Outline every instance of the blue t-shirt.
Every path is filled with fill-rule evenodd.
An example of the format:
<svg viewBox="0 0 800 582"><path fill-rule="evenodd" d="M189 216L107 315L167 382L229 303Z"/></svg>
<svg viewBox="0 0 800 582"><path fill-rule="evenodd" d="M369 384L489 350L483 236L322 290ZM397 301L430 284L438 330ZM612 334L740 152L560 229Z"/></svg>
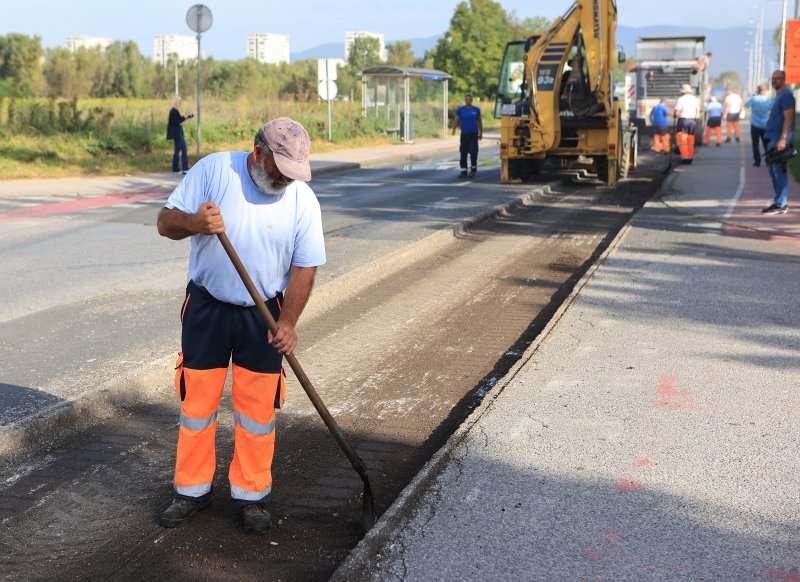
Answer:
<svg viewBox="0 0 800 582"><path fill-rule="evenodd" d="M668 116L668 108L663 104L659 103L659 104L652 108L653 124L656 127L669 127Z"/></svg>
<svg viewBox="0 0 800 582"><path fill-rule="evenodd" d="M751 122L752 126L762 129L766 127L773 102L772 98L768 95L764 94L758 94L749 98L745 105L747 107L751 108Z"/></svg>
<svg viewBox="0 0 800 582"><path fill-rule="evenodd" d="M783 112L788 109L795 110L795 100L792 91L787 88L776 95L774 102L772 106L765 130L765 138L768 140L777 140L780 138L784 121L784 117ZM790 130L787 141L792 141L795 134L796 116L793 116L792 124Z"/></svg>
<svg viewBox="0 0 800 582"><path fill-rule="evenodd" d="M467 134L478 133L479 129L478 122L480 118L480 109L473 105L472 107L460 106L456 112L460 119L460 125L462 134Z"/></svg>
<svg viewBox="0 0 800 582"><path fill-rule="evenodd" d="M723 113L724 109L723 105L717 102L712 102L708 104L707 108L708 118L721 118Z"/></svg>

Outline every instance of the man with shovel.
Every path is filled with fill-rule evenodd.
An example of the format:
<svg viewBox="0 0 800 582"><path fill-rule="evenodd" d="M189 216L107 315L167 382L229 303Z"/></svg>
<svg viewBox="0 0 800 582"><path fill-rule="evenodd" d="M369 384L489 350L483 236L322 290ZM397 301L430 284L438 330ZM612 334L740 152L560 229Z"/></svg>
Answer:
<svg viewBox="0 0 800 582"><path fill-rule="evenodd" d="M271 467L275 438L275 410L281 407L286 394L282 364L283 354L291 354L297 345L295 326L310 295L316 270L326 260L319 202L306 182L311 178L309 160L310 136L300 123L284 117L266 123L256 134L252 152L220 152L200 160L176 188L159 214L157 226L160 235L176 240L192 237L189 261L189 281L181 310L182 348L176 366L175 387L181 402L181 410L174 483L176 498L161 514L160 523L166 527L178 527L210 504L215 466L216 415L229 364L232 360L235 450L228 474L232 497L240 512L246 533L265 534L272 520L266 504L272 487ZM225 232L278 325L277 333L270 332L216 235Z"/></svg>

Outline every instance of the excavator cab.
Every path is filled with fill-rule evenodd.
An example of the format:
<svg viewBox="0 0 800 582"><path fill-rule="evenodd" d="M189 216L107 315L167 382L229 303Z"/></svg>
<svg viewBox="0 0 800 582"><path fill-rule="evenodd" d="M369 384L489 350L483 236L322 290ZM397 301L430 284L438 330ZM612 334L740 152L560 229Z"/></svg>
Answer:
<svg viewBox="0 0 800 582"><path fill-rule="evenodd" d="M499 119L504 115L529 115L530 107L528 84L525 68L525 55L536 42L540 36L532 36L525 40L512 41L507 43L498 80L498 88L494 113L494 118Z"/></svg>

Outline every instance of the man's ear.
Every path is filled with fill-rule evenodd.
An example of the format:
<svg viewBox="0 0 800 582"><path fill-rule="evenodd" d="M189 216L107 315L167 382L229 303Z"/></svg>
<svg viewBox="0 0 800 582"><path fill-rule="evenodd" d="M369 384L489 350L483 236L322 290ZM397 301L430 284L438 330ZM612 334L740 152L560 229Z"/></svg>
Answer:
<svg viewBox="0 0 800 582"><path fill-rule="evenodd" d="M261 164L261 159L263 155L263 146L257 143L254 147L253 151L254 161L259 164Z"/></svg>

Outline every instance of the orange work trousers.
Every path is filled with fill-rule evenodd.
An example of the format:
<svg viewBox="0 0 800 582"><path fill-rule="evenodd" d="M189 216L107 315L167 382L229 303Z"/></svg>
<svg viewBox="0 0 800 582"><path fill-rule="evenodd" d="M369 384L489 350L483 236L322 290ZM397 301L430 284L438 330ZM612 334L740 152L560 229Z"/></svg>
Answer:
<svg viewBox="0 0 800 582"><path fill-rule="evenodd" d="M740 138L741 133L740 128L739 114L731 114L726 117L726 136L729 140L731 137Z"/></svg>
<svg viewBox="0 0 800 582"><path fill-rule="evenodd" d="M696 123L694 119L686 119L682 118L678 120L676 131L676 143L678 147L682 162L691 162L694 156L695 142Z"/></svg>
<svg viewBox="0 0 800 582"><path fill-rule="evenodd" d="M215 436L217 424L217 408L222 395L229 364L232 360L233 381L232 388L235 450L228 474L232 497L240 505L265 502L272 488L271 466L274 453L276 408L281 408L285 395L285 381L282 369L282 355L267 342L267 327L256 307L242 307L218 301L202 287L190 281L181 313L182 325L182 349L176 365L175 386L181 402L181 408L174 485L178 497L202 501L210 496L216 465ZM266 302L276 320L280 312L280 295Z"/></svg>
<svg viewBox="0 0 800 582"><path fill-rule="evenodd" d="M722 142L722 130L720 121L713 121L710 118L706 126L705 133L703 141L705 145L709 144L713 132L716 138L716 143L719 144Z"/></svg>
<svg viewBox="0 0 800 582"><path fill-rule="evenodd" d="M668 130L662 132L661 128L654 128L654 141L653 152L669 152L670 148L670 136Z"/></svg>

